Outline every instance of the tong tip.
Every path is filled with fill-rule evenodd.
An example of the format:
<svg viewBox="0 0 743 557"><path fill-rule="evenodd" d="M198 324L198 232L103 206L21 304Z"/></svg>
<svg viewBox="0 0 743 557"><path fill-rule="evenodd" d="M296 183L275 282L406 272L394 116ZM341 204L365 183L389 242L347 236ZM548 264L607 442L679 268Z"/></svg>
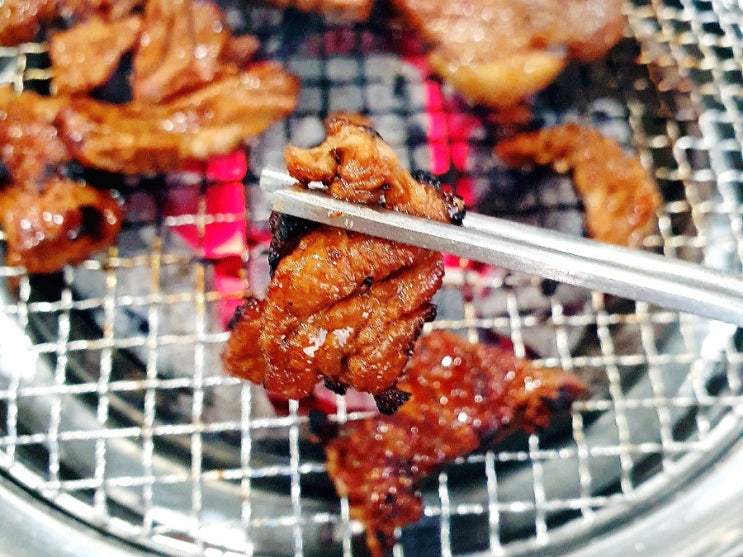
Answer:
<svg viewBox="0 0 743 557"><path fill-rule="evenodd" d="M270 168L267 168L261 171L259 183L261 189L267 192L273 192L283 188L293 186L297 181L288 174L286 170Z"/></svg>

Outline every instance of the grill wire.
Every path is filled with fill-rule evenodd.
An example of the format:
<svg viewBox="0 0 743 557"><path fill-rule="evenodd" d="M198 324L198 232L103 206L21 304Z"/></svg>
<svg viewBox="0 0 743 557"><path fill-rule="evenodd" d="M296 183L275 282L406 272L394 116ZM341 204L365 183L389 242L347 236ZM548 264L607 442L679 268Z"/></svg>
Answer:
<svg viewBox="0 0 743 557"><path fill-rule="evenodd" d="M0 267L5 285L0 316L0 465L4 473L53 505L93 526L128 541L167 554L244 555L365 554L359 525L350 520L348 502L336 499L325 473L321 450L307 442L307 416L295 401L277 415L261 390L221 374L218 356L227 337L220 314L249 287L258 290L266 274L263 235L267 210L254 173L264 166L281 164L281 149L286 142L309 145L322 139L321 117L334 110L366 111L410 168L432 170L469 191L480 211L580 233L580 206L567 179L507 171L490 154L498 130L482 115L444 95L428 106L421 100L441 85L419 71L419 53L399 31L383 29L381 19L357 27L331 27L317 18L264 8L231 6L230 23L261 36L267 56L281 60L304 81L299 111L264 135L249 151L248 212L212 212L208 206L208 191L220 185L207 176L116 180L128 203L127 221L119 244L100 257L51 277L29 277L16 268ZM743 431L743 335L736 328L632 302L464 263L448 270L434 327L455 330L474 340L509 339L518 355L536 354L538 364L574 370L592 384L593 398L575 404L569 419L542 435L516 438L495 452L479 453L450 465L424 485L425 518L403 531L394 555L463 554L484 551L500 556L577 546L602 528L624 521L689 481ZM743 273L743 34L740 5L731 0L627 0L627 36L604 61L573 68L536 100L535 117L543 126L567 119L589 122L636 150L666 197L657 234L646 240L648 249ZM22 89L49 90L44 44L0 49L0 81ZM203 246L214 227L238 227L247 215L250 245L239 257L243 273L234 274L230 288L219 286L220 270L231 261L206 257ZM364 416L337 397L335 417L340 423ZM162 208L185 198L192 210L174 214ZM200 240L196 249L183 240L188 232ZM394 55L389 43L404 47L405 56ZM539 187L523 188L524 180L536 180Z"/></svg>

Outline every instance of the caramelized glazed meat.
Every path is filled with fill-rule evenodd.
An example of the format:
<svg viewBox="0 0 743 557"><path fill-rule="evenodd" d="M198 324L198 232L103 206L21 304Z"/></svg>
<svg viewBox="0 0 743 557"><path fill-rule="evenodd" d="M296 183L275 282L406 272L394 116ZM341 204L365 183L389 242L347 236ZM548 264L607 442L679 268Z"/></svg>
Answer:
<svg viewBox="0 0 743 557"><path fill-rule="evenodd" d="M262 384L266 374L266 361L258 343L261 332L264 301L248 296L237 309L228 327L232 332L222 355L222 359L225 369L231 374L245 380L258 384Z"/></svg>
<svg viewBox="0 0 743 557"><path fill-rule="evenodd" d="M600 57L622 37L623 23L620 0L447 0L436 2L425 0L393 0L393 4L410 26L419 31L424 39L433 46L430 59L433 70L473 101L496 107L511 107L551 83L571 58L586 61Z"/></svg>
<svg viewBox="0 0 743 557"><path fill-rule="evenodd" d="M391 412L404 400L393 386L425 321L432 319L436 311L429 301L440 285L444 267L436 254L376 240L341 230L322 230L311 233L301 240L296 250L280 262L265 301L248 300L234 330L223 360L231 373L264 385L268 391L290 399L308 396L322 377L335 392L343 392L348 385L357 390L373 393L381 410ZM333 266L334 260L339 263L340 268Z"/></svg>
<svg viewBox="0 0 743 557"><path fill-rule="evenodd" d="M375 0L268 0L275 5L284 8L295 8L305 12L318 12L333 18L349 21L366 21L369 17Z"/></svg>
<svg viewBox="0 0 743 557"><path fill-rule="evenodd" d="M260 48L260 42L255 36L249 35L241 35L239 36L230 36L221 54L223 66L223 73L227 74L229 73L236 72L248 64Z"/></svg>
<svg viewBox="0 0 743 557"><path fill-rule="evenodd" d="M284 234L282 241L272 243L274 272L264 301L248 300L237 318L223 358L229 373L263 384L270 392L290 399L308 396L317 382L323 379L328 387L342 394L348 386L374 395L381 412L392 413L406 397L394 386L425 321L434 318L434 307L429 300L440 286L444 270L441 254L327 226L297 226L298 234ZM400 164L391 148L371 129L336 118L328 124L328 139L318 148L307 150L288 148L285 153L289 173L303 184L316 180L326 185L330 195L352 201L380 205L439 221L462 221L463 207L455 197L427 183L415 180ZM288 221L274 218L274 235L278 236Z"/></svg>
<svg viewBox="0 0 743 557"><path fill-rule="evenodd" d="M228 152L263 131L272 124L292 112L296 106L299 89L298 80L274 63L259 63L241 72L160 105L137 103L113 105L86 98L72 99L70 106L62 110L56 122L63 140L75 159L87 165L115 172L142 174L173 171L183 167L187 159L201 159Z"/></svg>
<svg viewBox="0 0 743 557"><path fill-rule="evenodd" d="M0 46L14 46L26 42L33 41L45 23L53 18L57 12L57 2L53 0L4 0L0 5Z"/></svg>
<svg viewBox="0 0 743 557"><path fill-rule="evenodd" d="M6 235L7 250L6 261L8 265L23 265L31 273L44 273L56 271L65 264L82 261L94 252L113 243L121 225L121 209L111 194L60 177L64 163L69 160L69 155L52 124L58 112L68 100L62 97L50 98L25 91L0 107L0 161L7 171L6 181L0 190L0 223Z"/></svg>
<svg viewBox="0 0 743 557"><path fill-rule="evenodd" d="M177 94L190 91L210 82L227 70L222 62L222 54L231 37L230 31L218 6L207 0L151 0L146 3L143 33L135 57L132 89L134 100L158 103Z"/></svg>
<svg viewBox="0 0 743 557"><path fill-rule="evenodd" d="M66 31L52 34L49 53L52 65L53 75L52 81L58 94L75 94L86 93L107 81L119 65L122 55L131 50L139 37L142 21L139 16L133 16L110 23L98 18L93 18L86 22L75 26Z"/></svg>
<svg viewBox="0 0 743 557"><path fill-rule="evenodd" d="M143 2L136 0L58 0L52 3L8 2L0 4L0 15L8 16L0 32L14 33L13 40L24 40L14 30L15 23L26 23L22 16L34 15L33 25L22 28L23 33L34 35L57 16L79 23L68 30L51 34L50 55L54 71L53 83L58 95L52 98L25 92L16 98L9 87L0 88L0 178L4 184L0 193L0 222L5 230L9 264L24 264L29 272L51 272L68 263L75 263L114 241L120 226L121 210L111 195L64 178L64 168L71 159L109 171L142 174L182 169L191 158L200 159L230 151L295 109L299 82L276 64L264 63L242 70L259 46L255 37L232 37L217 5L206 0L168 2L157 0L148 1L145 18L130 13ZM125 52L137 48L134 85L142 100L117 106L80 96L108 80Z"/></svg>
<svg viewBox="0 0 743 557"><path fill-rule="evenodd" d="M29 188L39 188L48 177L58 172L62 164L69 160L69 155L53 124L58 113L69 100L63 97L47 97L27 91L17 96L8 96L3 104L0 104L0 159L14 181Z"/></svg>
<svg viewBox="0 0 743 557"><path fill-rule="evenodd" d="M66 264L80 263L93 253L113 244L121 227L122 211L116 200L106 191L100 191L81 183L53 176L44 182L41 187L31 189L15 183L5 187L0 194L0 223L5 233L7 245L6 264L11 265L23 265L29 273L47 273L56 271Z"/></svg>
<svg viewBox="0 0 743 557"><path fill-rule="evenodd" d="M326 444L327 468L339 495L349 499L352 518L360 520L366 526L368 546L375 557L380 557L394 542L394 529L421 519L424 504L417 490L417 483L445 463L472 452L519 430L531 432L548 426L555 411L566 408L576 399L586 394L585 387L575 376L559 369L536 368L528 361L517 358L509 351L481 344L470 344L452 332L435 331L419 340L399 387L412 395L394 416L379 416L345 423L340 430L340 435Z"/></svg>
<svg viewBox="0 0 743 557"><path fill-rule="evenodd" d="M68 20L78 22L84 21L91 17L98 16L110 21L116 20L129 15L134 8L141 4L143 0L3 0L0 4L0 46L15 46L24 42L33 41L53 20L59 16Z"/></svg>
<svg viewBox="0 0 743 557"><path fill-rule="evenodd" d="M640 246L645 236L656 227L656 213L662 203L662 198L655 184L636 157L627 156L617 142L602 135L598 131L573 124L566 124L531 133L520 134L499 143L496 147L496 154L509 165L518 166L529 164L551 165L557 172L564 173L572 170L574 184L584 203L586 227L590 236L601 241L634 247Z"/></svg>
<svg viewBox="0 0 743 557"><path fill-rule="evenodd" d="M460 223L464 215L464 209L461 200L435 186L418 180L402 167L395 153L374 130L355 119L344 115L329 120L326 124L328 136L325 142L318 147L305 150L289 146L284 152L289 173L301 183L321 182L327 186L331 196L348 201L391 208L408 214L445 222L450 221Z"/></svg>

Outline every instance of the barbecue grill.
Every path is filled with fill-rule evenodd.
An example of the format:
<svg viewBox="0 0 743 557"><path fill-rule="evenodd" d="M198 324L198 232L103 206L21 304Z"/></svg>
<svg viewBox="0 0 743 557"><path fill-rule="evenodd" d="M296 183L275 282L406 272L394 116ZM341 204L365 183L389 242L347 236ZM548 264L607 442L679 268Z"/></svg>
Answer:
<svg viewBox="0 0 743 557"><path fill-rule="evenodd" d="M581 205L568 180L548 172L507 170L491 153L502 129L483 110L468 106L427 72L419 45L378 10L368 24L338 25L307 14L236 3L225 6L234 29L259 35L265 57L281 61L303 81L298 111L260 137L248 150L249 172L242 171L240 154L178 175L142 178L106 177L127 201L127 218L117 247L59 275L33 277L16 268L1 266L0 339L0 496L3 502L2 552L6 554L209 555L365 555L361 525L350 519L348 502L337 498L325 473L322 451L309 440L309 420L304 404L272 402L261 389L223 375L219 363L228 315L248 288L259 292L267 279L266 230L269 206L257 183L260 168L282 165L281 151L286 142L308 147L323 139L322 117L337 109L367 113L410 169L430 171L456 187L477 211L577 234L582 232ZM591 385L592 395L544 434L512 438L496 449L461 458L424 484L425 517L401 531L394 555L736 555L743 552L743 444L743 332L734 326L451 258L432 327L455 330L473 341L510 342L518 355L576 372ZM626 0L626 36L602 61L572 66L534 101L534 123L541 126L572 120L594 125L637 153L665 196L657 233L646 239L645 249L732 272L743 272L743 6L731 0ZM0 82L48 92L50 75L44 43L0 49ZM319 393L318 397L339 423L369 415L365 404Z"/></svg>

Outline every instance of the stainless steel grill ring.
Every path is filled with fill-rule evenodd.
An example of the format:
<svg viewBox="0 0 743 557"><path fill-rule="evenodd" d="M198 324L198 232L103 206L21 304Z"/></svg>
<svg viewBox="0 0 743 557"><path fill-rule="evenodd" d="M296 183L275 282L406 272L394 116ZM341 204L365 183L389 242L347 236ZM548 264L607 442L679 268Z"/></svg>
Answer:
<svg viewBox="0 0 743 557"><path fill-rule="evenodd" d="M528 177L506 169L491 154L496 130L422 69L416 51L399 51L400 35L377 18L364 25L335 27L311 16L233 3L227 7L232 24L260 35L267 56L282 61L303 80L298 112L263 135L248 151L251 171L241 187L248 203L231 211L210 212L207 199L221 184L204 175L121 181L118 185L130 208L119 245L93 260L50 277L30 277L15 268L1 266L0 335L0 552L9 555L290 555L365 555L361 526L349 519L348 501L338 500L325 473L322 452L307 440L308 420L297 402L277 410L262 391L222 374L218 358L225 340L224 313L248 284L258 289L265 276L266 202L256 184L259 169L280 163L284 143L309 145L322 139L322 117L333 110L365 111L410 168L432 170L471 193L480 211L580 234L581 208L569 180L545 173ZM509 337L518 353L536 353L539 363L573 370L591 383L593 397L575 404L569 417L542 435L511 439L496 451L478 453L449 466L424 485L425 518L402 532L394 555L617 555L730 556L743 554L743 332L731 326L563 285L552 285L501 269L479 269L464 263L449 267L434 327L456 330L472 339ZM626 36L605 59L586 66L573 66L535 101L535 119L545 125L572 119L590 123L637 152L665 195L658 234L648 238L646 248L734 272L743 272L743 6L733 0L625 0ZM0 83L13 83L17 90L49 88L44 43L0 49ZM214 230L247 232L248 246L230 259L204 252ZM334 401L340 422L364 414L340 399ZM436 91L445 101L432 104L429 92Z"/></svg>

